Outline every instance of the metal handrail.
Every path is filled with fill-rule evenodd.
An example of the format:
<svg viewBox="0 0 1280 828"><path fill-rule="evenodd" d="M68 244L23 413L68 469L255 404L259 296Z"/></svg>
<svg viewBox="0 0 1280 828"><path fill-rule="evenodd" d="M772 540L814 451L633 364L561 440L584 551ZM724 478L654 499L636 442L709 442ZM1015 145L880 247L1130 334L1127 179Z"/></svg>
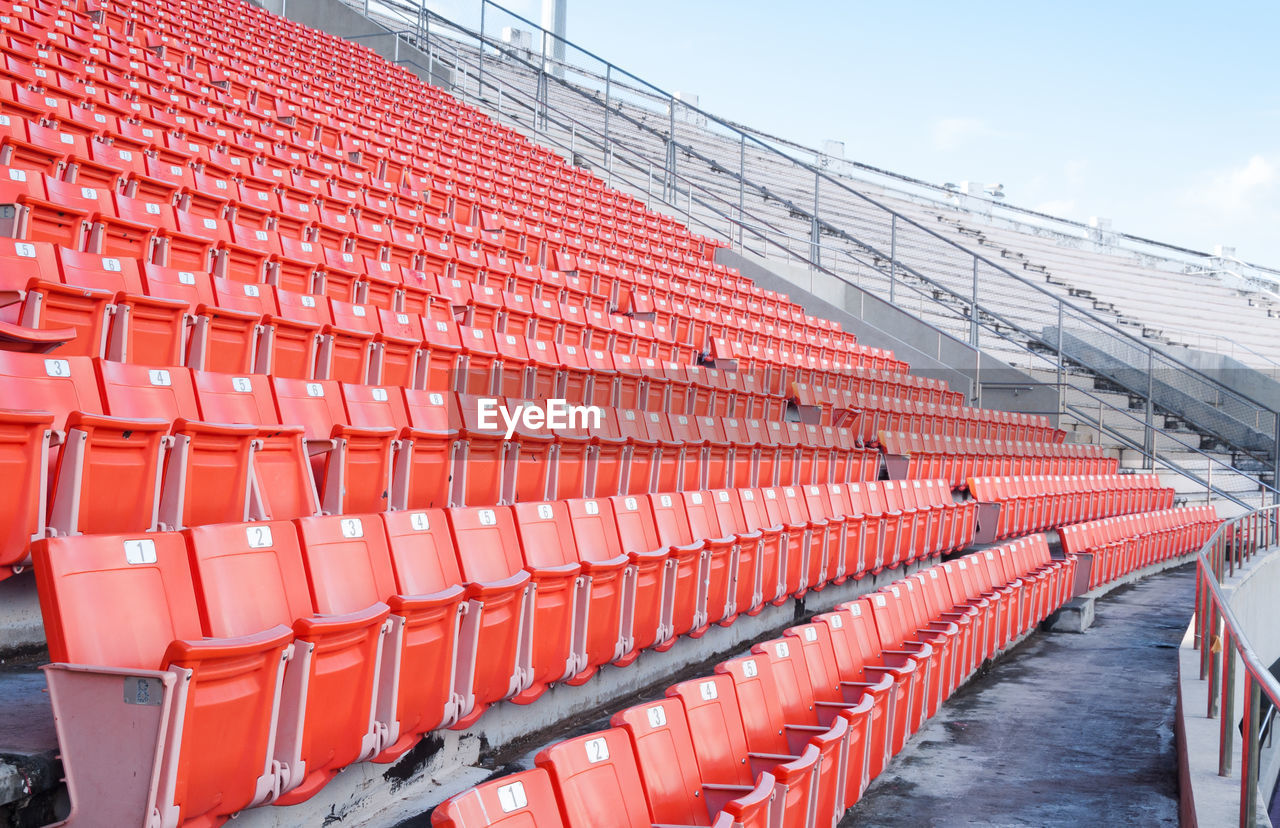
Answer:
<svg viewBox="0 0 1280 828"><path fill-rule="evenodd" d="M1174 368L1180 376L1193 378L1220 400L1232 400L1246 409L1247 419L1239 419L1219 407L1224 416L1245 427L1262 430L1274 428L1275 412L1269 406L1225 385L1148 342L1118 328L1110 322L1066 300L1049 290L1026 280L987 258L971 251L911 219L905 217L864 194L850 188L814 167L791 157L751 137L753 146L813 173L815 180L825 180L854 198L872 205L888 217L918 231L937 242L957 250L972 260L975 274L974 291L972 297L966 297L949 288L943 288L954 300L973 308L968 318L983 314L999 318L978 300L976 274L980 263L990 271L1015 280L1018 284L1031 289L1059 307L1071 310L1073 316L1093 324L1099 332L1104 332L1114 340L1147 355L1149 372L1157 354L1162 367ZM540 105L545 107L545 91L547 82L553 80L562 87L576 92L593 105L601 104L596 97L559 78L552 77L546 72L545 49L542 61L537 65L525 61L502 44L482 33L478 34L462 27L457 27L462 32L482 43L477 55L477 73L482 73L486 46L495 50L516 63L524 64L538 76ZM886 261L896 261L895 251L883 252L832 225L812 214L815 246L819 235L818 226L825 233L832 231ZM674 133L661 134L654 127L629 118L635 128L644 130L668 145L668 159L678 151L703 161L710 161L691 146L674 140ZM617 72L669 98L672 118L676 107L681 107L716 122L722 122L704 111L672 97L619 68ZM535 23L490 0L482 0L482 11L490 5L518 20L542 31ZM608 68L606 80L616 67L592 53L573 44L568 44L594 60L598 60ZM1234 439L1214 430L1218 427L1200 423L1201 427L1207 429L1225 442L1235 445ZM795 214L803 218L809 215L803 208L799 208L784 199L779 200ZM1270 457L1259 459L1270 459L1273 465L1280 461L1280 451L1272 450ZM674 162L657 162L665 165L667 174L674 178ZM753 183L752 188L767 197L771 195L768 190ZM1034 340L1040 338L1032 331L1023 331ZM1280 441L1280 432L1271 435L1273 442ZM1235 446L1246 453L1252 451L1241 444ZM957 308L946 308L949 314L957 315ZM787 250L790 257L799 258L794 251ZM917 271L911 274L919 278L926 278ZM744 142L749 136L738 132ZM620 110L613 116L625 117ZM977 324L971 327L976 337ZM1134 389L1135 393L1142 394L1142 390ZM895 262L905 270L906 265ZM740 184L747 183L739 176ZM722 172L733 173L722 168ZM723 124L732 131L733 127ZM1249 425L1250 418L1255 424ZM449 25L457 25L444 20Z"/></svg>
<svg viewBox="0 0 1280 828"><path fill-rule="evenodd" d="M818 167L785 154L706 111L678 99L674 96L574 43L545 30L538 24L492 0L482 0L482 22L484 7L491 6L516 19L533 27L543 35L561 40L567 45L608 67L610 71L632 79L655 94L666 98L672 107L679 106L717 123L735 133L749 138L763 150L779 156L837 187L849 194L870 204L896 219L916 228L940 242L947 245L1038 292L1053 302L1061 304L1139 346L1157 352L1184 369L1212 384L1223 388L1227 393L1263 410L1271 410L1266 405L1224 386L1173 356L1153 347L1150 343L1116 327L1088 310L1069 302L1046 288L1024 279L1006 268L884 205L863 193L832 177ZM500 49L495 40L482 31L475 34L481 42ZM685 152L698 156L692 147L675 141L673 135L670 140ZM482 48L479 55L482 61L484 54ZM563 86L571 86L562 81Z"/></svg>
<svg viewBox="0 0 1280 828"><path fill-rule="evenodd" d="M616 75L631 79L636 85L633 90L658 101L665 100L672 109L677 105L717 123L744 139L750 137L754 146L796 165L900 221L955 249L994 270L1038 292L1050 300L1099 325L1110 334L1120 336L1140 348L1157 353L1183 371L1221 390L1224 395L1263 411L1272 411L1268 406L1220 383L1174 356L1096 316L1090 311L1065 300L1059 295L1019 276L1000 265L886 206L808 163L784 153L756 137L756 132L747 130L678 99L672 95L608 61L593 52L543 29L540 25L492 0L481 0L481 31L477 32L428 10L424 12L428 21L432 18L479 42L477 68L480 97L483 101L484 71L484 45L489 46L538 72L540 78L546 78L545 68L551 60L545 49L546 36L552 37L606 67L606 76L601 76L582 67L563 64L578 73L596 76L607 83ZM515 55L499 41L484 32L484 12L489 5L541 33L544 46L537 67ZM384 0L378 6L396 11L404 20L412 8L416 16L422 14L424 7L414 7L401 3L389 3ZM680 144L672 134L668 140L671 145L701 160L710 161L689 145ZM560 78L550 78L567 88L582 92ZM841 232L848 240L861 244L853 235ZM644 125L633 121L633 125L644 130ZM979 304L979 311L989 312ZM1242 344L1241 349L1253 351ZM813 219L822 221L815 213Z"/></svg>
<svg viewBox="0 0 1280 828"><path fill-rule="evenodd" d="M812 270L819 270L827 275L847 284L853 284L844 276L833 272L812 259L794 250L790 244L779 244L766 233L759 233L756 228L745 228L743 209L740 199L737 208L739 215L736 220L727 210L734 208L726 199L672 169L663 170L672 180L670 191L672 197L668 198L665 185L660 200L674 208L678 212L685 212L687 219L693 224L692 205L694 201L693 192L695 188L715 201L726 205L726 212L722 211L709 204L701 196L697 200L699 207L721 217L732 226L736 224L739 228L739 244L742 244L743 229L747 229L764 242L766 246L780 249L788 257L808 264ZM1021 342L995 327L1001 325L1010 330L1017 331L1029 341L1039 341L1044 345L1043 338L1035 332L1024 329L1012 320L987 310L972 300L977 297L967 297L947 286L934 281L904 264L898 264L896 268L891 268L888 274L891 300L895 285L894 270L899 269L906 275L910 275L920 282L933 288L934 295L904 279L897 283L915 293L925 300L939 303L938 295L948 295L952 302L972 306L965 315L975 337L978 329L992 330L1020 350L1035 354L1025 342ZM586 134L589 128L586 124L569 115L566 123L556 123L560 128L574 137L599 148L610 165L610 175L613 175L612 162L619 157L615 151L619 147L628 150L649 163L650 186L652 184L652 159L648 159L643 152L618 143L615 136L612 142L607 131L603 136L603 142L590 140ZM873 258L871 262L864 261L849 250L837 249L830 251L853 262L859 267L884 276L884 271L874 259L885 260L893 259L893 250L887 255L882 251L868 245L863 244L842 231L828 226L825 222L820 222L822 230L828 234L842 236L858 245ZM539 83L538 100L533 100L533 94L518 87L507 87L513 90L518 90L532 101L527 107L534 117L533 129L542 134L542 139L546 140L552 137L547 129L550 118L549 110L554 108L545 96L545 86ZM477 52L477 62L484 59L484 45L489 41L474 32L445 19L427 12L428 24L433 16L443 25L436 28L437 37L442 28L455 28L465 37L478 40L481 45ZM498 91L500 116L503 90L505 83L500 86L494 83L494 74L490 73L488 79L481 74L482 69L476 68L476 79L478 83L477 98L482 103L485 99L485 85L492 87ZM528 66L531 76L535 71L540 79L545 77L545 60L540 69L528 63L502 45L492 45L508 58ZM1033 286L1043 294L1056 300L1060 311L1064 307L1069 307L1105 328L1111 328L1106 322L1098 319L1091 314L1081 312L1075 306L1065 302L1051 293L1037 286ZM770 224L761 217L753 217L785 239L800 241L799 237L793 237ZM1009 273L983 257L974 255L975 267L979 260L991 267ZM644 125L628 117L619 110L618 116L630 122L639 130L644 130ZM702 160L713 161L702 157L692 148L677 144L691 157L698 157ZM1150 352L1152 351L1149 345L1134 337L1124 334L1129 340ZM680 200L680 183L685 185L686 202L683 209L676 202ZM582 90L573 85L560 81L567 88L587 98L592 98ZM1244 400L1248 398L1229 389L1225 389L1226 394ZM414 21L418 26L419 36L427 31L423 27L423 22L420 18ZM804 213L803 209L784 201L793 212ZM699 218L697 223L707 227L715 233L720 230L707 224ZM1170 469L1182 472L1175 463L1164 461ZM946 312L951 316L959 312L953 307L946 307ZM454 54L456 60L460 61L462 54L455 45ZM1143 450L1143 455L1154 460L1152 451ZM1265 491L1270 488L1255 478L1256 483ZM652 199L654 195L651 186L646 189L646 194ZM512 15L531 25L537 25L518 15ZM790 163L799 163L783 154L778 153ZM764 188L758 188L765 197L772 195ZM1200 484L1209 485L1191 475L1186 475ZM932 237L941 238L925 228L921 228ZM1204 377L1206 381L1220 387L1212 378ZM914 226L921 227L918 223L903 219ZM1257 407L1262 407L1251 399L1249 403ZM576 133L578 127L583 127L583 134ZM494 7L507 11L495 2ZM542 129L538 128L539 118L542 123ZM516 97L508 92L510 100ZM1148 446L1153 445L1148 437ZM405 34L410 34L413 30L407 30ZM1231 497L1225 493L1218 492L1224 496ZM965 248L952 244L961 250ZM679 104L690 109L685 103ZM465 65L462 70L465 75L466 71ZM633 163L632 168L639 169ZM606 120L605 129L609 126ZM570 149L576 151L571 144Z"/></svg>
<svg viewBox="0 0 1280 828"><path fill-rule="evenodd" d="M501 93L508 88L505 100L518 105L534 120L541 119L543 123L540 139L574 152L578 149L574 144L566 147L558 142L546 127L551 124L555 124L581 142L600 147L604 145L593 138L601 136L584 125L584 131L579 133L571 129L579 124L571 119L561 122L556 116L560 112L553 104L539 104L527 90L508 85L491 75L483 82ZM1250 508L1249 504L1242 501L1234 495L1213 485L1211 468L1207 479L1202 478L1159 454L1136 444L1131 439L1110 427L1104 428L1099 422L1098 431L1104 430L1122 443L1125 447L1139 451L1153 469L1157 463L1203 487L1209 492L1230 501L1243 508ZM789 244L781 243L777 240L804 242L802 237L794 236L760 218L761 226L743 225L743 229L760 239L765 245L780 248L790 256L808 264L812 270L817 270L845 284L853 284L847 277L811 261L801 253L796 252ZM1178 441L1184 450L1204 456L1209 466L1220 465L1223 469L1243 476L1264 493L1279 494L1276 490L1254 477L1243 473L1201 451L1198 447ZM651 200L655 197L680 212L680 187L673 189L674 198L668 200L664 194L655 194L650 186L646 189L630 181L615 170L611 173L638 189L644 189ZM738 221L728 212L722 211L700 197L696 200L701 208L718 216L732 224ZM904 272L918 276L923 283L932 285L934 289L948 292L956 301L964 301L964 297L904 267ZM979 320L982 327L989 328L993 323L1002 324L1015 330L1020 330L1015 322L990 314L988 319ZM920 295L923 300L937 301L924 290L904 279L900 286ZM1017 348L1035 357L1035 353L1018 339L1009 337L999 330L994 331ZM693 201L692 191L696 183L679 173L676 180L686 185L685 192L689 200L684 209ZM840 250L836 252L851 259L858 265L875 270L874 264L862 261L850 251ZM1106 408L1143 425L1142 421L1128 412L1106 403ZM712 230L717 229L690 212L685 213L690 217L690 223L696 223ZM617 161L641 172L641 168L627 159L624 155L613 155ZM1099 402L1100 407L1105 402L1086 389L1075 386L1069 386ZM727 203L725 199L710 191L708 196L720 203ZM640 158L644 158L643 154L630 149L624 145L615 145L634 153ZM1082 412L1071 406L1072 413L1079 416ZM1022 331L1024 336L1034 336L1030 331ZM539 105L546 107L540 112L536 111ZM948 335L939 329L934 328L939 334ZM1081 420L1089 424L1085 415ZM499 118L503 114L500 109Z"/></svg>
<svg viewBox="0 0 1280 828"><path fill-rule="evenodd" d="M1241 774L1239 825L1245 828L1257 826L1261 696L1264 692L1273 707L1280 707L1280 684L1254 650L1222 591L1222 580L1261 552L1274 548L1280 541L1280 505L1273 505L1222 523L1200 550L1197 559L1197 583L1193 638L1194 645L1200 652L1200 680L1208 680L1207 719L1220 718L1218 775L1228 778L1232 773L1235 732L1235 692L1237 655L1243 668L1243 696Z"/></svg>

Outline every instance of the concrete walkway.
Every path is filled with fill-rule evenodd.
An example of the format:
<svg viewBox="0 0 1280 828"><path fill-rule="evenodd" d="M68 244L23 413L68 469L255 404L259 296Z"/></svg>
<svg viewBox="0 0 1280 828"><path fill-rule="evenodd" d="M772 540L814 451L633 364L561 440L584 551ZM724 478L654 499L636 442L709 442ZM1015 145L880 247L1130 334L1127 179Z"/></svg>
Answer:
<svg viewBox="0 0 1280 828"><path fill-rule="evenodd" d="M1177 826L1178 790L1174 736L1177 647L1194 608L1194 568L1189 565L1115 591L1097 602L1095 624L1083 634L1041 632L957 693L911 741L841 822L842 826L1045 826L1108 825Z"/></svg>

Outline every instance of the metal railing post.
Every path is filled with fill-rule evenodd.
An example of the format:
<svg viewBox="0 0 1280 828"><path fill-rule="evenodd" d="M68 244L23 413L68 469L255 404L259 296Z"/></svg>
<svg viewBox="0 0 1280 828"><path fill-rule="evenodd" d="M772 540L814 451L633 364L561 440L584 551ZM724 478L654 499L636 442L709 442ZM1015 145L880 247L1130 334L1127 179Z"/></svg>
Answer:
<svg viewBox="0 0 1280 828"><path fill-rule="evenodd" d="M1144 461L1144 468L1148 470L1153 469L1153 460L1155 451L1154 408L1153 396L1154 392L1154 350L1148 346L1147 372L1148 376L1146 400L1144 443L1146 451L1146 457Z"/></svg>
<svg viewBox="0 0 1280 828"><path fill-rule="evenodd" d="M1064 305L1060 300L1057 304L1057 334L1056 361L1058 400L1058 409L1060 416L1064 409L1065 395L1064 357L1063 353L1064 337Z"/></svg>
<svg viewBox="0 0 1280 828"><path fill-rule="evenodd" d="M1280 504L1280 411L1275 411L1273 418L1272 476L1271 485L1274 491L1272 499L1273 504Z"/></svg>
<svg viewBox="0 0 1280 828"><path fill-rule="evenodd" d="M978 294L978 257L973 257L970 314L970 344L976 349L979 343L977 298Z"/></svg>
<svg viewBox="0 0 1280 828"><path fill-rule="evenodd" d="M1234 740L1235 717L1234 713L1235 667L1235 660L1232 649L1234 645L1230 632L1224 625L1221 640L1221 649L1219 655L1222 660L1222 668L1221 701L1219 766L1218 771L1219 776L1230 776L1232 768L1232 755Z"/></svg>
<svg viewBox="0 0 1280 828"><path fill-rule="evenodd" d="M675 109L678 101L672 95L668 98L669 118L669 130L667 144L667 150L666 177L664 182L663 199L669 202L673 202L676 184L675 179L676 166L675 133Z"/></svg>
<svg viewBox="0 0 1280 828"><path fill-rule="evenodd" d="M548 33L543 29L541 41L541 53L539 61L536 91L534 119L534 131L542 131L546 129L547 117L547 104L549 96L546 66L546 60Z"/></svg>
<svg viewBox="0 0 1280 828"><path fill-rule="evenodd" d="M738 216L739 220L738 233L738 245L740 251L743 247L743 236L745 219L744 215L745 201L745 134L740 134L738 189Z"/></svg>
<svg viewBox="0 0 1280 828"><path fill-rule="evenodd" d="M889 298L890 304L896 305L896 244L897 214L891 216L890 253L890 271Z"/></svg>
<svg viewBox="0 0 1280 828"><path fill-rule="evenodd" d="M484 53L486 14L486 8L488 4L488 0L480 0L480 23L479 32L480 36L477 51L477 97L482 98L484 71Z"/></svg>
<svg viewBox="0 0 1280 828"><path fill-rule="evenodd" d="M816 268L821 266L821 251L819 211L819 200L820 176L815 170L813 188L813 210L810 225L810 248L809 255L811 271Z"/></svg>
<svg viewBox="0 0 1280 828"><path fill-rule="evenodd" d="M603 138L605 151L606 183L612 187L612 166L613 146L610 135L610 108L612 88L612 81L611 76L612 64L606 64L603 126L604 134Z"/></svg>
<svg viewBox="0 0 1280 828"><path fill-rule="evenodd" d="M1240 825L1249 828L1256 826L1258 772L1259 758L1259 724L1261 709L1261 685L1246 671L1245 682L1245 708L1242 751L1240 821Z"/></svg>

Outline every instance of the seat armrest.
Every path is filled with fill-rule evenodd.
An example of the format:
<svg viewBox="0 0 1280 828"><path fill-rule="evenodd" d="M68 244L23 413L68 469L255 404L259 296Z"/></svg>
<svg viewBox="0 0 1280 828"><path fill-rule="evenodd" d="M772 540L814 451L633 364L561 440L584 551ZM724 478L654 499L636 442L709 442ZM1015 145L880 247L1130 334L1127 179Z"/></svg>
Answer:
<svg viewBox="0 0 1280 828"><path fill-rule="evenodd" d="M320 634L326 635L363 629L373 624L380 624L390 613L389 605L381 602L376 602L368 607L355 612L337 615L313 616L296 620L293 626L295 634L301 636Z"/></svg>
<svg viewBox="0 0 1280 828"><path fill-rule="evenodd" d="M174 662L203 661L218 659L233 659L275 648L284 648L293 641L293 632L288 626L277 625L269 629L244 636L190 640L176 640L170 643L165 653L163 663L167 665Z"/></svg>
<svg viewBox="0 0 1280 828"><path fill-rule="evenodd" d="M522 570L509 577L495 581L485 582L470 582L466 584L467 596L471 598L482 598L487 595L504 594L516 589L521 589L531 581L531 576L529 572Z"/></svg>
<svg viewBox="0 0 1280 828"><path fill-rule="evenodd" d="M389 598L388 603L392 612L398 615L440 607L462 600L467 592L463 586L454 584L434 593L414 596L394 595Z"/></svg>

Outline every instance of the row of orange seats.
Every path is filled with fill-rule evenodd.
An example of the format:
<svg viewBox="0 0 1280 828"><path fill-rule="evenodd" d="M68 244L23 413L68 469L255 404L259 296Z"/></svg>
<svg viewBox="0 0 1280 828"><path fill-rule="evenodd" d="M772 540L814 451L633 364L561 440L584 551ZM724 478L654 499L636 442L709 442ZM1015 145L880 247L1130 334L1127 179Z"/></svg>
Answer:
<svg viewBox="0 0 1280 828"><path fill-rule="evenodd" d="M668 649L680 635L701 636L711 624L729 625L737 616L876 569L947 553L969 543L973 516L962 505L872 505L858 484L828 487L741 489L357 515L314 516L287 521L216 524L175 532L69 536L40 540L31 549L52 662L47 676L73 808L88 808L110 824L128 824L151 812L214 826L239 810L271 801L284 804L308 799L345 765L362 760L392 761L434 727L466 727L496 700L533 701L553 682L583 683L604 663L629 664L646 648ZM104 720L118 738L109 757L100 750Z"/></svg>
<svg viewBox="0 0 1280 828"><path fill-rule="evenodd" d="M964 487L969 477L1050 474L1114 474L1119 466L1117 458L1107 456L1099 446L1063 443L1061 431L1050 441L1034 442L999 440L974 435L924 434L882 431L878 440L890 479L927 478L944 478L956 489ZM971 411L987 413L984 408Z"/></svg>
<svg viewBox="0 0 1280 828"><path fill-rule="evenodd" d="M916 439L933 437L1024 442L1059 442L1063 435L1043 418L1036 415L973 407L967 405L926 402L875 396L859 392L849 394L847 408L824 411L820 417L805 416L805 408L800 406L801 416L821 422L854 427L866 443L879 443L883 434L907 434ZM946 398L955 400L949 392Z"/></svg>
<svg viewBox="0 0 1280 828"><path fill-rule="evenodd" d="M997 504L992 539L1002 539L1108 517L1170 508L1173 504L1174 490L1163 485L1155 474L1114 474L1110 475L1044 475L1001 477L970 477L967 484L968 491L980 503Z"/></svg>
<svg viewBox="0 0 1280 828"><path fill-rule="evenodd" d="M889 476L896 480L911 477L938 477L951 482L951 489L963 489L970 477L999 475L1114 474L1120 462L1092 445L1074 445L1062 443L1064 436L1059 430L1047 440L994 439L972 433L974 427L964 427L965 434L910 434L903 431L880 431L879 444Z"/></svg>
<svg viewBox="0 0 1280 828"><path fill-rule="evenodd" d="M290 72L289 80L299 85L303 114L308 116L310 83L314 81L317 64L347 65L354 60L368 71L359 75L360 84L332 74L325 76L325 89L342 88L363 89L367 77L376 77L380 93L397 95L395 102L374 99L388 117L371 122L360 117L364 112L352 112L346 119L355 136L341 148L394 160L400 147L412 147L424 121L442 132L453 126L454 134L474 140L475 135L512 134L407 74L393 69L368 51L351 50L352 44L263 15L246 18L234 3L227 6L197 6L185 8L181 14L163 14L147 23L173 29L176 37L164 42L148 40L148 44L163 45L167 56L176 61L187 50L202 52L185 34L211 25L227 35L210 45L239 59L225 63L267 79L277 79L277 73ZM667 218L646 212L640 203L630 199L631 214L647 218L645 230L682 234L696 243L704 241ZM315 50L286 51L276 49L271 64L259 67L249 52L239 50L250 43L249 49L270 48L286 36L280 29L286 29L288 38L310 44ZM587 182L599 188L599 180L568 167L561 159L544 150L534 155L567 183ZM267 84L236 87L234 80L230 88L237 88L266 112L279 100L266 92L290 92ZM333 97L336 107L314 107L323 115L342 108L354 100L369 101L368 96ZM245 27L266 27L272 36L264 40L241 30ZM218 78L235 78L241 71L218 72ZM227 15L238 18L238 25L228 25ZM124 20L109 20L108 27L119 26ZM520 169L520 165L507 165L505 169ZM298 58L299 53L308 55L305 61Z"/></svg>
<svg viewBox="0 0 1280 828"><path fill-rule="evenodd" d="M1064 550L1081 557L1082 566L1089 562L1089 588L1100 586L1138 569L1196 551L1202 547L1221 522L1213 506L1201 506L1170 509L1149 513L1106 518L1065 527L1060 531Z"/></svg>
<svg viewBox="0 0 1280 828"><path fill-rule="evenodd" d="M148 108L166 111L190 112L194 117L208 117L208 108L202 113L188 105L187 98L192 92L203 98L217 98L222 90L194 80L185 84L183 76L172 74L175 64L171 61L158 73L163 84L153 83L144 70L141 81L128 85L133 69L146 68L146 64L137 60L139 54L136 50L130 55L122 49L114 48L110 37L104 38L98 33L89 36L99 42L106 41L106 49L100 48L94 52L97 59L110 62L110 58L123 52L116 65L130 69L118 76L109 69L102 71L86 69L83 63L63 56L80 46L88 51L79 35L88 33L66 25L67 21L61 20L63 30L55 32L52 39L41 44L45 48L61 50L55 59L51 56L47 66L42 64L33 69L25 62L22 50L3 72L19 84L47 86L51 89L93 98L108 111L115 110L127 115L119 92L113 94L112 89L126 90L138 100L150 103ZM267 152L276 154L283 160L292 160L301 155L315 153L318 148L313 141L295 142L292 151L280 151L281 141L291 133L296 140L298 133L281 130L277 124L274 130L263 136L268 139ZM14 32L11 42L20 37L28 37L43 24L20 18L13 18L9 29ZM78 75L88 75L93 84L87 91L77 90ZM274 110L257 106L257 112L270 121ZM326 164L342 163L342 156L332 152ZM255 106L263 96L262 90L253 90L254 102L245 106ZM635 238L637 242L646 237L647 228L641 227ZM154 49L175 51L170 44L157 44ZM227 73L219 70L220 84L226 84ZM228 100L216 102L244 104L229 96ZM683 249L691 250L694 244L688 241ZM704 243L696 245L703 253ZM193 81L197 89L188 88ZM257 119L250 118L250 127ZM236 120L228 124L240 125ZM176 86L169 81L179 81Z"/></svg>
<svg viewBox="0 0 1280 828"><path fill-rule="evenodd" d="M374 188L357 172L350 181L330 172L343 166L329 161L312 172L310 147L280 154L278 141L244 140L240 155L221 149L223 136L210 136L209 142L178 137L179 123L138 128L140 102L130 107L130 121L113 114L129 100L145 100L145 91L123 85L120 100L85 100L72 79L58 81L59 69L19 63L4 97L8 114L0 160L54 178L22 180L20 189L50 219L49 200L66 201L67 213L57 225L64 243L74 246L83 239L87 218L100 208L108 219L98 230L106 233L107 252L144 254L148 237L129 236L126 218L140 217L137 210L122 211L83 193L82 188L103 188L106 193L127 182L129 195L177 202L193 216L218 222L233 215L247 227L282 229L294 235L307 228L328 246L356 250L369 255L383 250L394 260L410 263L415 248L437 249L442 264L466 266L483 242L492 253L548 265L556 251L574 249L584 254L574 258L574 269L593 270L592 277L609 276L615 299L618 283L629 282L630 264L638 266L636 286L668 296L665 278L688 279L693 301L734 301L747 313L744 294L726 294L723 287L703 287L698 269L706 263L688 254L674 265L598 245L573 231L544 234L540 245L528 250L523 235L515 247L503 241L501 230L482 236L472 222L478 208L452 202L446 209L461 220L429 216L411 197L389 189ZM618 264L618 271L595 269L589 254L593 246ZM29 86L61 95L64 91L95 110L51 97L33 96ZM65 171L73 172L79 187L65 187L56 177ZM181 231L219 232L216 226L201 227L193 221ZM111 85L107 76L87 78L97 85ZM745 284L737 278L727 283L716 281L746 291ZM22 75L44 73L43 80ZM506 207L497 200L488 209Z"/></svg>
<svg viewBox="0 0 1280 828"><path fill-rule="evenodd" d="M497 397L483 413L479 397L392 387L143 366L102 360L0 352L0 411L14 496L8 500L0 566L22 565L28 541L46 533L139 531L259 518L287 519L306 515L538 500L548 497L605 496L728 486L804 485L876 478L879 455L860 446L848 431L769 420L668 415L655 411L609 408L593 423L590 409L565 410L565 429L531 428L521 416L511 435L498 407L515 417L526 400Z"/></svg>
<svg viewBox="0 0 1280 828"><path fill-rule="evenodd" d="M452 798L433 810L432 825L451 828L528 825L555 828L599 825L602 814L615 814L617 825L797 826L836 825L908 739L979 665L1069 599L1075 560L1051 558L1043 536L1036 536L921 571L787 630L782 637L756 643L748 654L719 663L713 676L685 681L667 688L665 699L633 706L612 716L611 728L558 742L538 752L533 769L493 779Z"/></svg>

